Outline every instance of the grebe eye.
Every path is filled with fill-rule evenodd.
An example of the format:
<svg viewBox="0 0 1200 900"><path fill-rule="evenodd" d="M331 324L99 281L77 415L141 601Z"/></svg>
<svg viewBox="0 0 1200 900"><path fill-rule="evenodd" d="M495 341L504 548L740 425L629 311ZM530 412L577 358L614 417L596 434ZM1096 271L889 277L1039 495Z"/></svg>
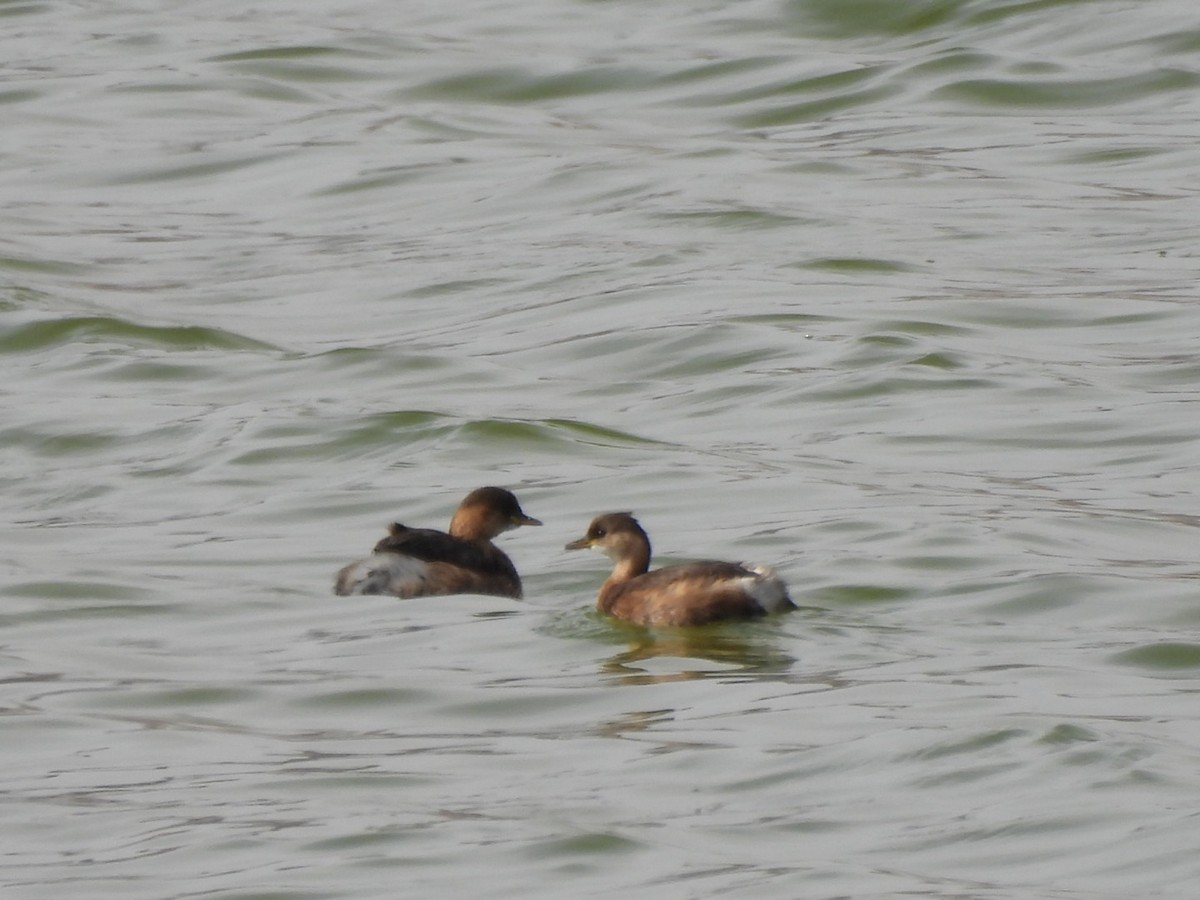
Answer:
<svg viewBox="0 0 1200 900"><path fill-rule="evenodd" d="M593 536L595 538L602 538L607 534L604 528L599 528L594 531Z"/></svg>

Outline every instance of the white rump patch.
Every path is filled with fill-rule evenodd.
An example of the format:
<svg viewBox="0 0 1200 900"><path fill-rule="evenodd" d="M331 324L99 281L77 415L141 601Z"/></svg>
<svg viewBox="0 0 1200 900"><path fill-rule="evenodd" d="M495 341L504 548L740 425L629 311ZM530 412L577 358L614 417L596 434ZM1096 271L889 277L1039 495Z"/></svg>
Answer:
<svg viewBox="0 0 1200 900"><path fill-rule="evenodd" d="M754 577L740 578L740 583L748 595L767 613L775 613L794 608L785 584L777 575L773 569L767 566L746 564L746 568L755 573Z"/></svg>
<svg viewBox="0 0 1200 900"><path fill-rule="evenodd" d="M339 571L335 585L335 593L342 596L390 594L402 597L421 596L424 592L428 576L428 566L424 561L393 553L381 553L350 564Z"/></svg>

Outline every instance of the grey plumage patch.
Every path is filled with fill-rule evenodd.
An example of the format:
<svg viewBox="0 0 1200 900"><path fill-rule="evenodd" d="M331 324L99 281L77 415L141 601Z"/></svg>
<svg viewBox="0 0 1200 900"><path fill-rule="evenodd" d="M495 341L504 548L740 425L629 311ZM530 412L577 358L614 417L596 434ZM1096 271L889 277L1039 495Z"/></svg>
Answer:
<svg viewBox="0 0 1200 900"><path fill-rule="evenodd" d="M339 571L335 583L335 593L340 596L389 594L402 597L419 596L423 591L428 575L428 566L424 561L392 553L378 553L348 565Z"/></svg>

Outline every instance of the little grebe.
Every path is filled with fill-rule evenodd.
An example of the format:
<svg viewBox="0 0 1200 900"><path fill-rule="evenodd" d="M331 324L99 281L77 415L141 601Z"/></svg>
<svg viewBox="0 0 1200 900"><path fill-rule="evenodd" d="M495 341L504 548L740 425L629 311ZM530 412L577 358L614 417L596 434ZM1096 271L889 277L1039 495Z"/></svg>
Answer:
<svg viewBox="0 0 1200 900"><path fill-rule="evenodd" d="M520 598L523 594L520 578L509 557L491 542L497 535L522 525L541 526L542 522L525 514L513 493L498 487L483 487L473 491L463 499L452 518L448 533L432 529L410 528L397 522L389 526L389 535L377 543L371 556L347 565L338 572L335 584L336 595L390 594L406 598L410 597L470 593Z"/></svg>
<svg viewBox="0 0 1200 900"><path fill-rule="evenodd" d="M584 537L565 545L568 550L593 548L608 555L615 563L614 569L599 591L596 607L604 613L644 626L676 626L699 625L727 619L745 619L796 609L782 580L770 568L719 561L701 561L672 565L649 572L651 548L647 534L629 513L608 513L596 517L590 524Z"/></svg>

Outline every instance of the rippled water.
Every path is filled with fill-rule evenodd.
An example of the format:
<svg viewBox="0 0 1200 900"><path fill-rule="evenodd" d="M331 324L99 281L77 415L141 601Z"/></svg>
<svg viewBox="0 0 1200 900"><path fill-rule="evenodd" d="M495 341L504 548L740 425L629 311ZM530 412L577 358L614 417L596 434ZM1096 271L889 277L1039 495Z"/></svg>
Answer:
<svg viewBox="0 0 1200 900"><path fill-rule="evenodd" d="M0 2L10 42L0 85L0 360L4 364L3 765L7 830L0 879L6 897L251 898L648 895L674 897L1192 898L1200 871L1200 600L1197 549L1197 186L1200 182L1200 26L1183 0L801 0L737 3L216 4L58 5ZM664 561L707 555L770 562L788 578L802 611L779 620L654 634L614 625L591 611L605 560L560 549L603 509L635 509ZM468 488L506 484L545 525L501 539L526 578L526 600L333 598L332 572L373 545L388 520L441 526Z"/></svg>

